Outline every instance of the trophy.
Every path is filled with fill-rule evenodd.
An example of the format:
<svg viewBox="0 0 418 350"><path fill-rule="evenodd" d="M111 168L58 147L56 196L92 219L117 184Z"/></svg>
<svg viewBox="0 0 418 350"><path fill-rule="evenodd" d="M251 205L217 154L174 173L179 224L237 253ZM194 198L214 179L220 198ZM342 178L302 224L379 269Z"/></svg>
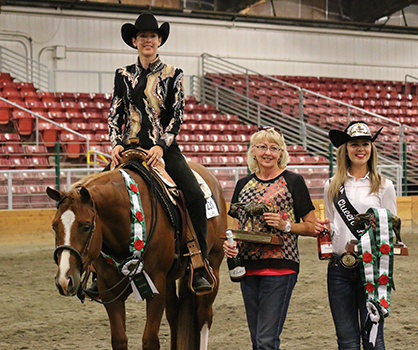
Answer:
<svg viewBox="0 0 418 350"><path fill-rule="evenodd" d="M275 208L267 204L261 203L255 203L253 202L245 203L240 202L238 203L231 204L230 213L236 213L239 211L243 211L244 215L244 220L243 225L245 225L249 219L251 221L251 226L254 230L254 216L263 214L266 212L276 212ZM256 243L278 245L283 245L283 239L275 234L271 234L262 232L249 231L235 230L231 230L233 235L233 239L240 241ZM226 238L225 234L221 234L221 238Z"/></svg>

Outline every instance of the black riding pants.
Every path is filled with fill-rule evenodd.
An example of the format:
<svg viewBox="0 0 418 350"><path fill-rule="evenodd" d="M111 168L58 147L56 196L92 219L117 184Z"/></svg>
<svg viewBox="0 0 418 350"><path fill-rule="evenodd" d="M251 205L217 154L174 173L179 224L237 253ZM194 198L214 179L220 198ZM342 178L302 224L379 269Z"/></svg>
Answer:
<svg viewBox="0 0 418 350"><path fill-rule="evenodd" d="M187 209L200 245L203 257L207 258L208 251L206 238L207 234L206 203L203 193L192 171L188 165L186 160L180 151L177 145L173 145L165 151L163 158L165 162L165 168L167 172L172 178L179 189L183 192L185 199Z"/></svg>

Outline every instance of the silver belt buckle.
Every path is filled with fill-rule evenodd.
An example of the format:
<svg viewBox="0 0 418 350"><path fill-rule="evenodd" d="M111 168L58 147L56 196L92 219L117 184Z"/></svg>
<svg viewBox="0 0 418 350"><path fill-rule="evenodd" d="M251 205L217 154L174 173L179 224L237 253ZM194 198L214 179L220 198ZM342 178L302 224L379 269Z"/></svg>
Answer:
<svg viewBox="0 0 418 350"><path fill-rule="evenodd" d="M348 269L352 269L356 267L359 263L359 260L358 255L352 252L346 252L342 254L340 258L340 264L344 267Z"/></svg>

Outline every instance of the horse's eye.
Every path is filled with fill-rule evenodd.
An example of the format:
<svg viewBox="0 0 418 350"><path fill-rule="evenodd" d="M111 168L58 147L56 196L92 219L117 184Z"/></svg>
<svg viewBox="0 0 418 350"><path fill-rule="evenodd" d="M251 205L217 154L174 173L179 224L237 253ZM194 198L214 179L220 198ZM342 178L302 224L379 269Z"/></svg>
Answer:
<svg viewBox="0 0 418 350"><path fill-rule="evenodd" d="M82 227L83 232L87 232L86 233L90 231L91 229L91 225L89 224L84 224Z"/></svg>

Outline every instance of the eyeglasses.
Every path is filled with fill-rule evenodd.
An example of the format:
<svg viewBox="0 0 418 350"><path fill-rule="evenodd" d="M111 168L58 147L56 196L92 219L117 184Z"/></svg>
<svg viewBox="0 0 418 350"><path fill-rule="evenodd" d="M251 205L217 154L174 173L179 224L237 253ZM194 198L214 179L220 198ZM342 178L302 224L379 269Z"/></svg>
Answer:
<svg viewBox="0 0 418 350"><path fill-rule="evenodd" d="M282 149L282 148L275 146L268 147L264 145L257 145L253 147L255 147L263 153L267 152L267 150L270 150L271 153L279 153Z"/></svg>
<svg viewBox="0 0 418 350"><path fill-rule="evenodd" d="M281 130L278 128L271 126L259 126L257 130L257 132L260 131L266 131L273 130L280 134L281 135L282 135Z"/></svg>

